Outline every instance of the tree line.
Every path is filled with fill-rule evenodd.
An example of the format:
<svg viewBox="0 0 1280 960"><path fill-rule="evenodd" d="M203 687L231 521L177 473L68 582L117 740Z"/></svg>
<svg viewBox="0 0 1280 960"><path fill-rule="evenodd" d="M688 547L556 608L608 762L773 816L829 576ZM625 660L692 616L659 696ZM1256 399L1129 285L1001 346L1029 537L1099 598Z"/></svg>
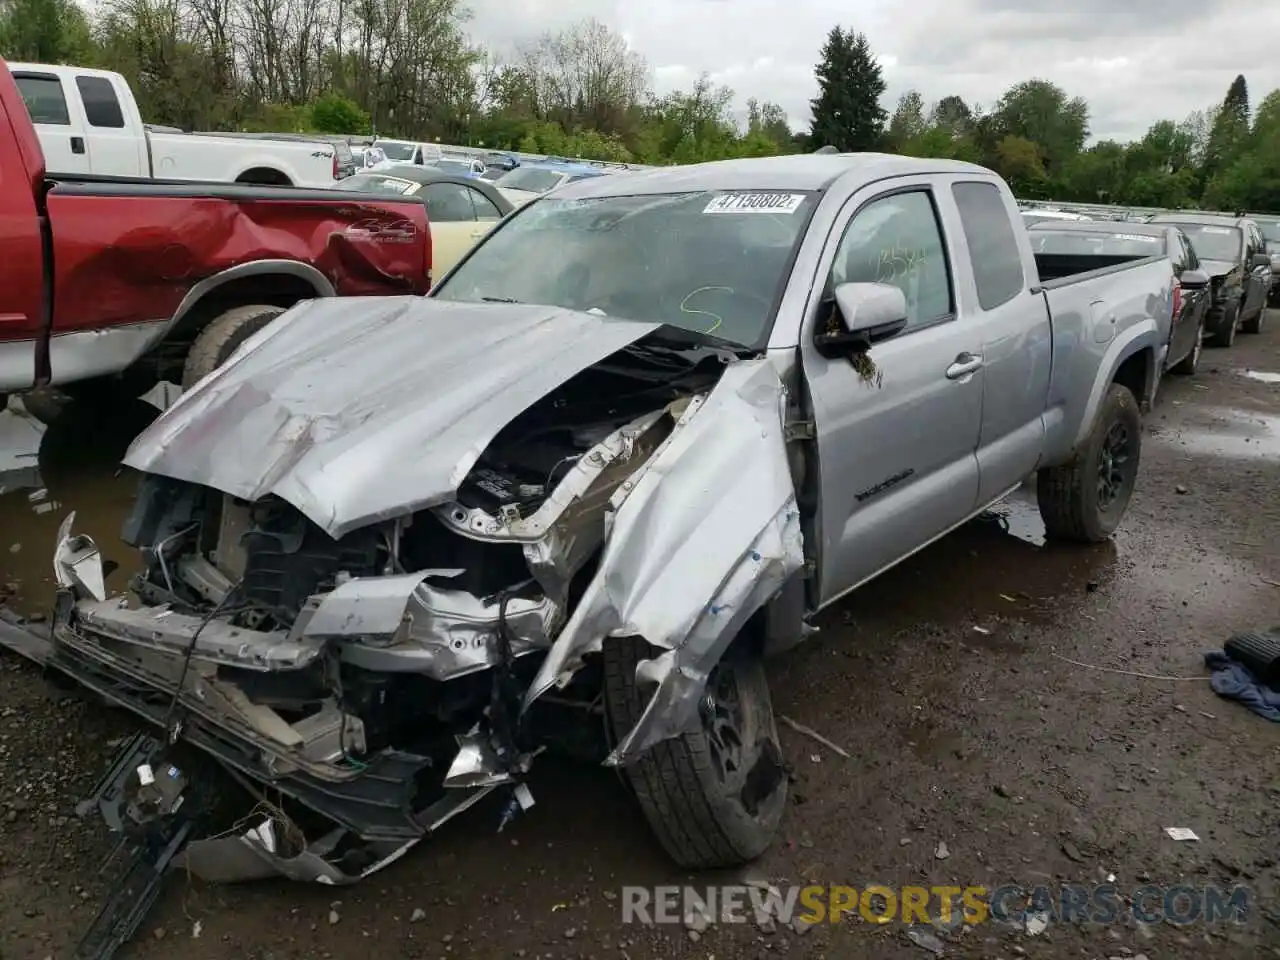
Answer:
<svg viewBox="0 0 1280 960"><path fill-rule="evenodd" d="M465 0L99 0L91 17L75 0L0 0L0 54L11 60L70 63L115 69L130 79L146 121L194 130L290 131L385 135L531 152L657 164L798 152L825 146L970 160L998 170L1022 198L1153 206L1280 210L1280 91L1273 91L1252 111L1244 76L1236 77L1220 103L1182 119L1157 121L1138 141L1088 143L1089 105L1046 79L1017 82L987 108L952 95L928 105L916 90L905 93L891 113L881 106L886 81L866 35L837 26L830 31L814 69L818 85L809 130L793 131L778 103L747 101L745 115L735 113L733 91L702 76L687 89L660 96L650 88L648 63L616 33L594 18L532 40L501 61L468 40Z"/></svg>

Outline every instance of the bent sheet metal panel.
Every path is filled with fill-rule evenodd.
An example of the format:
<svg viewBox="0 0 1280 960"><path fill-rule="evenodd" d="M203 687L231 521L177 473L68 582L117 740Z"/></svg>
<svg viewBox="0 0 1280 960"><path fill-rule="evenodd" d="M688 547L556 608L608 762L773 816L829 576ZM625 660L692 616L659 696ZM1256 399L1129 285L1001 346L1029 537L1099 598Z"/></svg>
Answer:
<svg viewBox="0 0 1280 960"><path fill-rule="evenodd" d="M262 260L284 260L310 264L345 295L411 294L426 291L425 263L430 238L422 203L370 197L363 201L335 194L332 199L318 199L324 194L269 188L227 184L160 184L145 181L122 183L59 183L46 198L57 251L53 261L57 298L52 332L60 334L171 317L193 285L239 264ZM395 237L381 237L370 225L410 225Z"/></svg>
<svg viewBox="0 0 1280 960"><path fill-rule="evenodd" d="M272 493L291 503L336 539L356 528L449 500L488 443L512 419L574 375L655 329L659 325L609 318L539 305L454 303L410 297L313 300L292 309L250 339L219 369L183 396L134 441L123 462L132 468L209 486L251 501Z"/></svg>
<svg viewBox="0 0 1280 960"><path fill-rule="evenodd" d="M554 685L566 683L586 653L600 650L604 636L639 635L668 651L639 667L659 688L638 724L617 746L607 762L623 763L661 740L677 735L692 721L709 672L749 618L804 564L804 552L794 488L787 460L783 428L784 390L774 367L766 358L732 364L701 407L686 412L681 424L616 511L598 571L526 694L526 707Z"/></svg>

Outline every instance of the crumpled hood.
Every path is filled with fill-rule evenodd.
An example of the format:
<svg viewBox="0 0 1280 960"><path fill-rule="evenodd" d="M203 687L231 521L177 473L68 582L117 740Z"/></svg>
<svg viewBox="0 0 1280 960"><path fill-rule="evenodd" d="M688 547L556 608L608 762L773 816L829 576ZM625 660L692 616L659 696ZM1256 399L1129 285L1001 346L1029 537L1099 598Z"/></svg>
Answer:
<svg viewBox="0 0 1280 960"><path fill-rule="evenodd" d="M495 435L515 417L572 376L654 330L657 324L608 318L546 306L515 304L467 304L415 297L325 298L297 305L246 342L229 361L178 400L132 443L123 463L138 470L205 485L250 501L273 493L290 503L336 539L353 529L453 499L458 486Z"/></svg>
<svg viewBox="0 0 1280 960"><path fill-rule="evenodd" d="M1220 277L1224 276L1237 266L1235 262L1201 259L1200 264L1201 268L1211 277Z"/></svg>

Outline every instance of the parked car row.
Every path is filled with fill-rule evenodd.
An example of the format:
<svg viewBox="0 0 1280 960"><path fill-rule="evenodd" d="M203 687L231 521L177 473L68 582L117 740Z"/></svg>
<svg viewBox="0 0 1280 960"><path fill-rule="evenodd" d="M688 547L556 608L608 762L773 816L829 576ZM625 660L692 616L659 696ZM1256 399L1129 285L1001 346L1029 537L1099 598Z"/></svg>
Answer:
<svg viewBox="0 0 1280 960"><path fill-rule="evenodd" d="M1233 344L1237 331L1260 333L1263 327L1267 301L1273 282L1272 261L1259 227L1252 219L1222 216L1170 213L1153 216L1149 222L1173 224L1183 231L1211 280L1211 293L1205 330L1213 345L1227 347Z"/></svg>

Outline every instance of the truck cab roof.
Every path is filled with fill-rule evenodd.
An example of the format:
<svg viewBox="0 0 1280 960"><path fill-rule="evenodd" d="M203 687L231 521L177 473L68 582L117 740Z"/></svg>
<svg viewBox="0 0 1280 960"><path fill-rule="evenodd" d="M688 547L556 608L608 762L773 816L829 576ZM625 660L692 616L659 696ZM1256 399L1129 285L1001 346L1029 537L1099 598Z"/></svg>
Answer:
<svg viewBox="0 0 1280 960"><path fill-rule="evenodd" d="M993 177L992 170L967 162L872 153L816 154L726 160L680 166L631 171L623 178L602 176L567 184L556 194L566 198L583 198L621 194L655 194L722 190L785 189L822 192L848 173L864 183L898 176L958 173Z"/></svg>

